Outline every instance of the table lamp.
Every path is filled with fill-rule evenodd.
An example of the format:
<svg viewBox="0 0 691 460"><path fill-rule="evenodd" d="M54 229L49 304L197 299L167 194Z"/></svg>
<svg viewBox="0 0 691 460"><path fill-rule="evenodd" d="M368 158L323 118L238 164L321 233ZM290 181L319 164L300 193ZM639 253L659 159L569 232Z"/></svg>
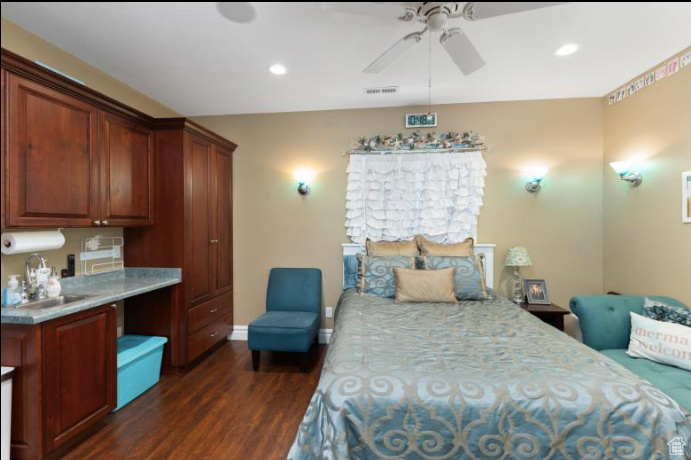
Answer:
<svg viewBox="0 0 691 460"><path fill-rule="evenodd" d="M520 267L525 267L532 266L532 262L526 248L524 247L513 247L508 250L505 266L514 268L513 300L517 305L523 303L522 284L520 273Z"/></svg>

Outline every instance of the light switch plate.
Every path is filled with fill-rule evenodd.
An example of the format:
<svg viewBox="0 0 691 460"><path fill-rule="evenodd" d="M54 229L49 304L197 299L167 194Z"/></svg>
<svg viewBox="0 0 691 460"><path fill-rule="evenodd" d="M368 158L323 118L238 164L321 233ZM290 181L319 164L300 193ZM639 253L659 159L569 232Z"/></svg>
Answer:
<svg viewBox="0 0 691 460"><path fill-rule="evenodd" d="M333 316L333 308L331 307L327 307L326 310L326 317L328 318L332 318Z"/></svg>

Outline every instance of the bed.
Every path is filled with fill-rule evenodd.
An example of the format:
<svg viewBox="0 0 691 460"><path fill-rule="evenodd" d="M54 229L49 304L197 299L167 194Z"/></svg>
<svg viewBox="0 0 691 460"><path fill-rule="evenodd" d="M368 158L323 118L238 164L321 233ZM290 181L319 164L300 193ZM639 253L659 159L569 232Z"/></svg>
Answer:
<svg viewBox="0 0 691 460"><path fill-rule="evenodd" d="M534 459L667 458L668 443L679 437L691 443L691 415L659 390L613 361L560 332L495 293L490 300L460 302L458 306L447 304L394 304L393 299L358 294L351 289L343 293L337 309L335 328L318 387L309 405L288 458L293 459L365 459L386 458L435 459L477 459L530 458Z"/></svg>

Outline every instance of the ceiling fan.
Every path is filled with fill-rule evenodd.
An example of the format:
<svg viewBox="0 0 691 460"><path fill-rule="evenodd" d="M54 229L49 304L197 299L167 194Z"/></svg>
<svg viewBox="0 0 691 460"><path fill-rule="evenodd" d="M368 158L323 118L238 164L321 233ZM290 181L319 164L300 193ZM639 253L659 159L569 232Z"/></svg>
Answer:
<svg viewBox="0 0 691 460"><path fill-rule="evenodd" d="M440 42L464 75L470 75L485 65L485 61L470 40L459 27L448 27L449 19L462 18L471 21L479 20L541 8L564 4L568 2L404 2L323 2L322 9L329 11L391 18L397 17L399 21L407 22L418 21L426 25L422 30L408 34L387 50L362 71L373 75L382 71L406 51L420 41L426 32L441 32Z"/></svg>

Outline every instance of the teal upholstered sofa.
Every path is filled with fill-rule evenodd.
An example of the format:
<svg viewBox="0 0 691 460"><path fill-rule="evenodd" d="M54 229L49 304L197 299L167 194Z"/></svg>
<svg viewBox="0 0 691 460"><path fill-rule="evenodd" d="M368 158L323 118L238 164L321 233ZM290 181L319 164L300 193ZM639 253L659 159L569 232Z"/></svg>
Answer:
<svg viewBox="0 0 691 460"><path fill-rule="evenodd" d="M652 383L691 413L691 372L679 368L658 363L644 359L630 357L626 354L629 344L631 329L630 312L643 313L644 297L638 296L578 296L571 299L570 306L573 313L578 316L584 343L606 355L636 374ZM671 305L687 308L689 307L672 298L650 296L650 298Z"/></svg>

